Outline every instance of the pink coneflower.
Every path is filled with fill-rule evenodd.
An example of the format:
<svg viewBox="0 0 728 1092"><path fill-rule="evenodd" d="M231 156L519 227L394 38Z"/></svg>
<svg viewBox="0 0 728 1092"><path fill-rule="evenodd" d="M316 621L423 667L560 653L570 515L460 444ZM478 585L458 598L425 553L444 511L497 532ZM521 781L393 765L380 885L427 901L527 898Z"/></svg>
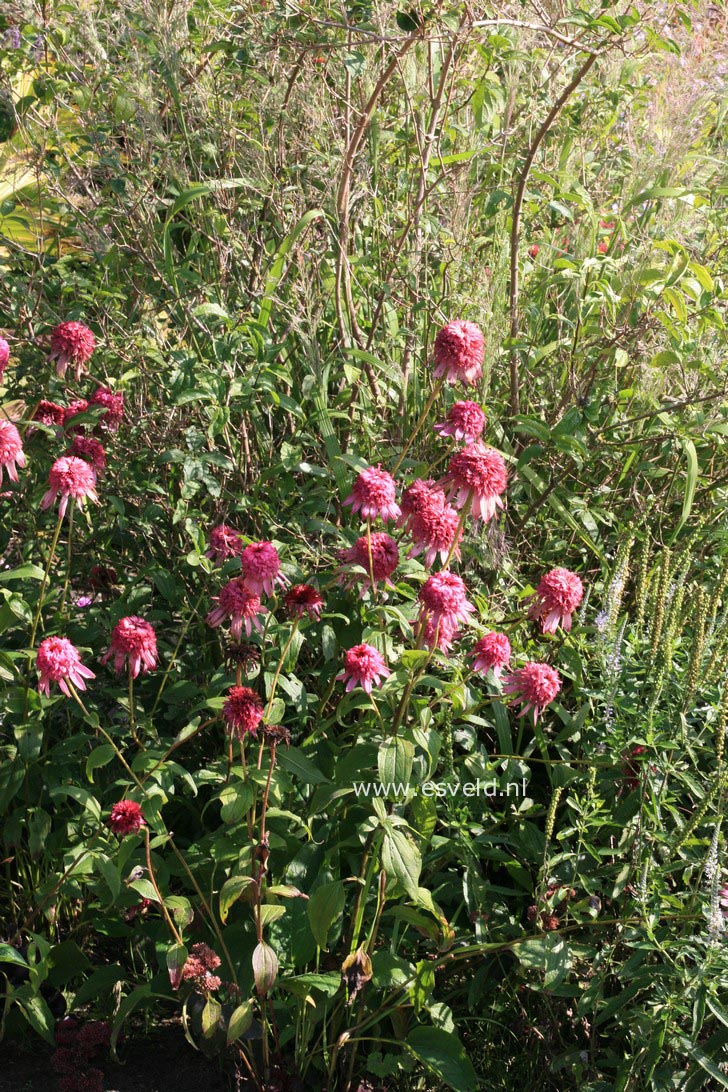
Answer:
<svg viewBox="0 0 728 1092"><path fill-rule="evenodd" d="M135 801L124 799L113 805L110 812L108 824L113 832L122 836L139 832L146 824L140 805Z"/></svg>
<svg viewBox="0 0 728 1092"><path fill-rule="evenodd" d="M484 411L477 403L465 400L454 403L449 409L446 422L434 425L434 431L441 436L452 436L458 441L466 440L469 444L480 438L486 425L486 417Z"/></svg>
<svg viewBox="0 0 728 1092"><path fill-rule="evenodd" d="M106 458L104 449L99 440L94 437L80 434L75 435L72 444L67 453L85 460L91 465L96 472L100 474L106 468Z"/></svg>
<svg viewBox="0 0 728 1092"><path fill-rule="evenodd" d="M460 637L459 623L448 616L441 616L438 622L432 616L428 614L420 640L420 644L430 648L438 648L447 656L454 640Z"/></svg>
<svg viewBox="0 0 728 1092"><path fill-rule="evenodd" d="M475 612L475 607L468 601L465 584L459 576L448 571L444 571L430 575L420 589L419 598L421 604L420 619L431 618L436 626L444 618L450 626L458 622L467 622L469 614Z"/></svg>
<svg viewBox="0 0 728 1092"><path fill-rule="evenodd" d="M396 501L396 485L392 476L379 465L375 467L369 467L359 473L351 492L344 502L344 505L351 505L353 513L360 512L362 519L374 519L380 516L384 522L395 520L400 516L401 510Z"/></svg>
<svg viewBox="0 0 728 1092"><path fill-rule="evenodd" d="M87 412L90 404L84 399L77 399L64 408L63 419L63 425L66 430L75 417Z"/></svg>
<svg viewBox="0 0 728 1092"><path fill-rule="evenodd" d="M96 474L92 467L82 459L74 456L62 456L53 463L49 475L49 488L41 502L40 509L46 509L52 505L56 498L60 494L59 517L64 517L68 504L69 498L75 500L81 509L86 498L97 504L98 500L95 488L96 482Z"/></svg>
<svg viewBox="0 0 728 1092"><path fill-rule="evenodd" d="M222 589L216 598L217 604L208 614L206 620L208 625L215 627L230 619L232 636L237 641L241 641L243 625L249 638L254 627L262 634L261 615L267 614L267 609L261 605L260 598L249 591L242 576L231 579Z"/></svg>
<svg viewBox="0 0 728 1092"><path fill-rule="evenodd" d="M235 556L241 556L244 546L239 532L222 522L211 530L209 538L209 545L205 555L219 564Z"/></svg>
<svg viewBox="0 0 728 1092"><path fill-rule="evenodd" d="M433 491L430 501L422 506L420 512L412 517L410 531L414 544L409 553L409 558L425 552L424 564L426 568L430 568L438 554L444 565L449 557L460 558L459 543L462 539L463 533L458 512L446 500L442 491Z"/></svg>
<svg viewBox="0 0 728 1092"><path fill-rule="evenodd" d="M539 244L534 244L528 248L528 254L532 259L536 258L540 250Z"/></svg>
<svg viewBox="0 0 728 1092"><path fill-rule="evenodd" d="M503 456L494 449L477 441L452 455L443 482L448 488L448 498L456 508L462 508L472 495L471 513L475 519L483 519L486 523L494 516L497 508L504 506L501 497L507 487L507 472Z"/></svg>
<svg viewBox="0 0 728 1092"><path fill-rule="evenodd" d="M442 327L435 338L434 353L435 368L433 373L436 378L444 377L450 385L460 381L466 385L474 385L482 376L482 367L484 356L485 344L482 332L478 326L468 321L455 320Z"/></svg>
<svg viewBox="0 0 728 1092"><path fill-rule="evenodd" d="M254 690L244 686L234 686L229 689L226 700L223 706L223 717L230 732L241 740L248 734L255 735L263 718L264 710L261 698Z"/></svg>
<svg viewBox="0 0 728 1092"><path fill-rule="evenodd" d="M609 249L609 242L605 239L601 239L597 244L597 253L602 254L606 254Z"/></svg>
<svg viewBox="0 0 728 1092"><path fill-rule="evenodd" d="M390 578L399 564L399 554L397 543L386 533L372 532L369 537L365 535L358 538L353 547L339 551L339 559L345 564L354 564L365 570L365 573L353 575L349 580L343 575L338 579L348 587L352 587L359 580L362 585L361 594L362 598L373 579L375 584L381 580L386 587L394 588Z"/></svg>
<svg viewBox="0 0 728 1092"><path fill-rule="evenodd" d="M35 410L32 419L46 426L53 426L64 424L65 411L64 407L46 400L41 400Z"/></svg>
<svg viewBox="0 0 728 1092"><path fill-rule="evenodd" d="M293 585L286 593L283 603L285 613L289 619L301 619L306 615L313 621L319 621L321 610L324 604L324 600L316 588L308 584Z"/></svg>
<svg viewBox="0 0 728 1092"><path fill-rule="evenodd" d="M391 674L385 663L381 653L374 647L366 643L362 643L347 650L344 655L344 670L336 677L338 681L346 681L346 692L351 691L356 685L361 685L367 694L371 694L374 683L379 687L383 679Z"/></svg>
<svg viewBox="0 0 728 1092"><path fill-rule="evenodd" d="M145 674L157 666L157 646L155 630L151 624L139 616L129 616L121 619L113 628L109 648L101 660L104 665L114 656L114 670L119 674L124 668L125 662L128 656L129 674L135 679L142 670Z"/></svg>
<svg viewBox="0 0 728 1092"><path fill-rule="evenodd" d="M529 619L541 619L543 633L554 633L560 623L568 633L572 624L572 615L582 602L583 594L583 585L578 575L566 568L554 568L542 578L533 597L533 602L529 610Z"/></svg>
<svg viewBox="0 0 728 1092"><path fill-rule="evenodd" d="M509 639L504 633L488 632L476 642L472 652L473 662L473 669L484 674L492 670L494 677L499 678L504 668L510 665L511 649Z"/></svg>
<svg viewBox="0 0 728 1092"><path fill-rule="evenodd" d="M416 479L409 486L405 488L402 495L401 512L397 520L397 526L406 529L410 528L414 517L427 508L445 503L444 493L437 487L432 479L424 480Z"/></svg>
<svg viewBox="0 0 728 1092"><path fill-rule="evenodd" d="M10 357L10 348L8 343L5 339L0 337L0 380L1 382Z"/></svg>
<svg viewBox="0 0 728 1092"><path fill-rule="evenodd" d="M546 706L552 702L561 689L561 682L558 672L547 664L535 662L527 662L520 668L508 675L504 680L503 693L512 695L512 702L521 703L523 707L519 716L523 716L533 709L534 725Z"/></svg>
<svg viewBox="0 0 728 1092"><path fill-rule="evenodd" d="M11 481L18 482L17 467L23 469L26 465L26 458L23 450L21 437L15 425L6 419L0 418L0 483L2 483L3 468Z"/></svg>
<svg viewBox="0 0 728 1092"><path fill-rule="evenodd" d="M221 959L209 946L201 942L192 946L181 974L181 979L192 982L199 988L205 991L213 991L219 989L222 980L212 973L221 965Z"/></svg>
<svg viewBox="0 0 728 1092"><path fill-rule="evenodd" d="M92 355L95 345L95 339L91 330L82 323L72 321L59 324L53 330L51 336L51 348L50 361L57 361L57 373L63 379L69 364L74 368L77 382L79 380L84 366Z"/></svg>
<svg viewBox="0 0 728 1092"><path fill-rule="evenodd" d="M40 677L39 688L40 693L50 696L50 683L57 682L61 691L67 696L72 696L68 683L82 691L86 689L86 680L95 678L94 673L82 664L78 650L68 639L60 637L48 637L43 640L38 648L36 656L36 668Z"/></svg>
<svg viewBox="0 0 728 1092"><path fill-rule="evenodd" d="M120 393L115 393L107 387L100 387L94 393L89 402L89 408L96 406L101 406L105 408L106 412L100 416L97 427L103 431L113 432L117 431L124 418L124 396Z"/></svg>
<svg viewBox="0 0 728 1092"><path fill-rule="evenodd" d="M246 546L241 555L241 562L243 577L247 589L255 595L259 595L263 592L271 597L275 592L275 584L285 586L289 582L281 571L279 554L270 541L263 541Z"/></svg>

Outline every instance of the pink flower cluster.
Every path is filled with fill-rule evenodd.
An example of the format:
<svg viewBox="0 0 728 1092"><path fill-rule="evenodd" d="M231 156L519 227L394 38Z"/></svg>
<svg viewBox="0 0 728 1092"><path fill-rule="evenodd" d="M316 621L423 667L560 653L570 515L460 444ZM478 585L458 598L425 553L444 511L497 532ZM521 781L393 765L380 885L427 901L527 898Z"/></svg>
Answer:
<svg viewBox="0 0 728 1092"><path fill-rule="evenodd" d="M512 696L512 700L520 703L522 707L519 717L525 716L528 712L533 711L534 725L546 706L554 700L561 688L561 681L558 672L547 664L530 661L507 676L504 682L503 692Z"/></svg>
<svg viewBox="0 0 728 1092"><path fill-rule="evenodd" d="M360 513L363 519L372 520L380 518L385 522L398 519L401 510L396 502L396 486L393 477L378 466L367 468L359 473L351 493L344 502L345 505L351 505L353 514Z"/></svg>
<svg viewBox="0 0 728 1092"><path fill-rule="evenodd" d="M391 578L399 564L399 552L397 544L388 534L381 532L372 532L368 535L361 536L352 547L339 552L339 559L346 565L354 565L363 570L363 573L351 575L341 574L338 580L350 588L357 582L361 583L361 594L363 598L367 588L373 583L383 582L385 587L394 588Z"/></svg>
<svg viewBox="0 0 728 1092"><path fill-rule="evenodd" d="M398 521L400 526L409 531L414 543L408 557L425 553L424 562L426 568L430 568L438 556L444 565L453 557L460 560L459 544L463 536L463 530L457 510L449 504L443 491L431 480L415 480L402 494L402 515Z"/></svg>
<svg viewBox="0 0 728 1092"><path fill-rule="evenodd" d="M53 636L43 639L38 648L36 656L36 667L39 677L39 692L49 697L51 683L57 683L61 691L67 696L71 696L70 686L82 691L86 689L86 680L95 678L95 674L83 664L77 649L67 638Z"/></svg>
<svg viewBox="0 0 728 1092"><path fill-rule="evenodd" d="M0 484L2 483L3 469L7 474L10 480L16 482L18 481L18 468L23 469L26 465L26 458L23 450L21 438L16 426L8 420L0 418Z"/></svg>
<svg viewBox="0 0 728 1092"><path fill-rule="evenodd" d="M97 505L98 499L95 488L97 478L95 470L83 459L73 456L62 456L53 463L49 475L49 488L41 501L40 509L48 509L60 496L59 518L63 518L67 510L69 500L74 501L81 509L86 499Z"/></svg>
<svg viewBox="0 0 728 1092"><path fill-rule="evenodd" d="M117 623L112 632L110 647L102 659L102 664L106 664L114 656L114 669L118 674L123 670L125 662L128 658L128 667L130 675L135 679L142 670L145 674L157 666L157 647L156 636L153 626L140 616L129 616L123 618Z"/></svg>
<svg viewBox="0 0 728 1092"><path fill-rule="evenodd" d="M124 799L113 805L110 812L108 823L111 830L122 837L139 832L146 824L142 814L141 806L135 801Z"/></svg>
<svg viewBox="0 0 728 1092"><path fill-rule="evenodd" d="M434 347L434 361L435 365L433 373L436 378L444 378L449 385L460 382L467 386L476 384L482 376L485 344L482 332L476 324L466 321L456 320L448 323L437 334Z"/></svg>
<svg viewBox="0 0 728 1092"><path fill-rule="evenodd" d="M221 966L221 958L206 944L202 942L193 945L191 949L182 971L182 980L191 982L198 988L207 992L219 989L221 985L221 979L212 973Z"/></svg>
<svg viewBox="0 0 728 1092"><path fill-rule="evenodd" d="M360 684L367 694L371 694L373 685L380 686L383 679L391 674L385 663L383 656L378 650L368 643L361 643L347 650L344 655L344 669L337 677L337 681L345 681L347 693Z"/></svg>
<svg viewBox="0 0 728 1092"><path fill-rule="evenodd" d="M51 335L51 348L50 361L56 361L58 374L63 379L69 364L74 368L76 381L78 381L95 348L95 338L91 330L81 322L69 321L61 323L54 328Z"/></svg>
<svg viewBox="0 0 728 1092"><path fill-rule="evenodd" d="M535 592L529 612L529 618L541 621L543 633L554 633L560 624L567 633L571 628L573 614L581 604L583 596L583 585L578 575L565 568L556 568L543 576Z"/></svg>
<svg viewBox="0 0 728 1092"><path fill-rule="evenodd" d="M255 735L264 716L263 704L258 694L250 688L243 686L232 686L229 691L223 707L223 717L230 732L242 741L247 734Z"/></svg>

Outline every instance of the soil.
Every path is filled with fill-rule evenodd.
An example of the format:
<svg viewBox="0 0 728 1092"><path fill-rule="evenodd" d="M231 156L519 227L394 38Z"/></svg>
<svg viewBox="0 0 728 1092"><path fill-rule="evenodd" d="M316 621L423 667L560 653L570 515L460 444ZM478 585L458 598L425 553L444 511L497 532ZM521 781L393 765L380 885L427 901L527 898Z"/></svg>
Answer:
<svg viewBox="0 0 728 1092"><path fill-rule="evenodd" d="M219 1066L194 1050L185 1039L178 1024L153 1029L140 1038L127 1038L119 1049L122 1066L106 1060L103 1066L106 1076L103 1092L230 1092L234 1085L220 1070ZM6 1041L0 1044L0 1092L56 1092L57 1082L50 1060L53 1050L30 1033L24 1042Z"/></svg>

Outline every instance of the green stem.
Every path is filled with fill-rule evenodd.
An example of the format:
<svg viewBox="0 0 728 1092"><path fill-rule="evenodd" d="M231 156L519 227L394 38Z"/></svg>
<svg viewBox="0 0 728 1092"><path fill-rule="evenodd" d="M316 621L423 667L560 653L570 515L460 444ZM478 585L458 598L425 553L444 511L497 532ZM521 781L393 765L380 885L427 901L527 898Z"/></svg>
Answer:
<svg viewBox="0 0 728 1092"><path fill-rule="evenodd" d="M206 593L203 589L189 617L185 623L174 650L173 655L165 671L156 697L149 715L151 718L155 713L171 672L189 628Z"/></svg>
<svg viewBox="0 0 728 1092"><path fill-rule="evenodd" d="M39 596L39 600L34 619L29 646L30 651L34 648L36 635L42 609L46 587L51 566L53 562L63 520L63 516L59 516L55 530L47 563L45 569Z"/></svg>
<svg viewBox="0 0 728 1092"><path fill-rule="evenodd" d="M71 498L69 508L68 538L67 545L67 559L65 579L62 595L60 611L62 616L64 614L67 594L70 580L72 553L72 539L74 511L75 506L73 498Z"/></svg>
<svg viewBox="0 0 728 1092"><path fill-rule="evenodd" d="M428 415L431 408L440 392L444 382L444 376L437 381L416 425L412 431L392 471L393 477L399 468L407 453L422 427Z"/></svg>
<svg viewBox="0 0 728 1092"><path fill-rule="evenodd" d="M296 619L293 624L292 628L277 665L271 687L271 692L265 714L265 721L270 715L278 682L282 668L299 624L300 619Z"/></svg>

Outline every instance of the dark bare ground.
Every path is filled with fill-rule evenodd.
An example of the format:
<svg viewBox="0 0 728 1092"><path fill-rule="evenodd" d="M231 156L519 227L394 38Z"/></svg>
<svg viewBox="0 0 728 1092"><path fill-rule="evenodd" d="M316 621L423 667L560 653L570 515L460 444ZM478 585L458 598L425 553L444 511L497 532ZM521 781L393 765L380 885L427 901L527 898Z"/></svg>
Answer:
<svg viewBox="0 0 728 1092"><path fill-rule="evenodd" d="M106 1076L104 1092L230 1092L235 1083L223 1074L219 1066L192 1049L186 1041L179 1024L171 1024L153 1029L143 1035L131 1036L118 1048L123 1065L118 1065L105 1058L103 1066ZM0 1092L55 1092L57 1081L50 1062L52 1049L40 1041L37 1036L29 1034L23 1042L7 1041L0 1043Z"/></svg>

